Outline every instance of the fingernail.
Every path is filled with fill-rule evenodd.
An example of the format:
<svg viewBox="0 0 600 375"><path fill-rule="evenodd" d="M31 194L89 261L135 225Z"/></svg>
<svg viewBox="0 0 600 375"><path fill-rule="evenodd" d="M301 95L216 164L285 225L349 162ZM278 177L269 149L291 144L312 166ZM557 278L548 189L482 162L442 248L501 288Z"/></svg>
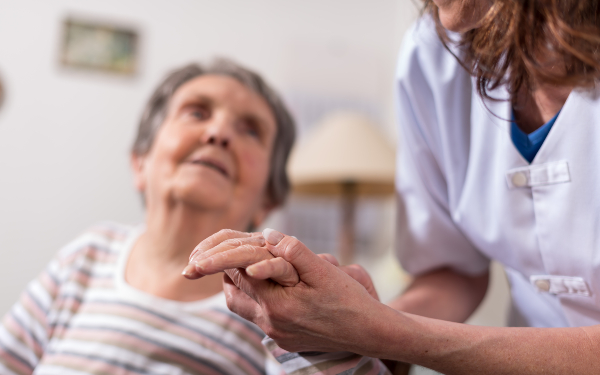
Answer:
<svg viewBox="0 0 600 375"><path fill-rule="evenodd" d="M262 231L264 237L266 241L273 245L277 245L284 237L285 236L281 233L275 230L270 228L267 228Z"/></svg>
<svg viewBox="0 0 600 375"><path fill-rule="evenodd" d="M192 276L195 272L195 266L191 264L190 264L186 266L182 272L182 275L187 276Z"/></svg>

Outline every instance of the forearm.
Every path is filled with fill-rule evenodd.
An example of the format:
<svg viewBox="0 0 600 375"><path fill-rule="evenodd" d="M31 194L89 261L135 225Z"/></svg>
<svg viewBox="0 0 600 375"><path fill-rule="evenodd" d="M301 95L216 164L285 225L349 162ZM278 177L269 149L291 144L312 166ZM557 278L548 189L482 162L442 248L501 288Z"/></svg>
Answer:
<svg viewBox="0 0 600 375"><path fill-rule="evenodd" d="M364 344L360 353L364 355L397 360L421 365L446 374L597 374L600 367L600 326L577 328L503 328L474 326L421 317L380 307L376 315L379 319L370 321L373 325L363 330Z"/></svg>
<svg viewBox="0 0 600 375"><path fill-rule="evenodd" d="M464 322L473 312L484 298L488 285L489 273L477 276L468 276L460 274L448 269L441 269L416 277L403 294L387 305L397 310L426 317L456 322Z"/></svg>

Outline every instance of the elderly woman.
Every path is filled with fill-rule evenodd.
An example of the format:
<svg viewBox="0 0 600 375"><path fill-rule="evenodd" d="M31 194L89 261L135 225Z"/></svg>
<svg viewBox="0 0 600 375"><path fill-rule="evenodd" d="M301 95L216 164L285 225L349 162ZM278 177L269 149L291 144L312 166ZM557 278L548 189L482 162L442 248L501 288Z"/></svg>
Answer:
<svg viewBox="0 0 600 375"><path fill-rule="evenodd" d="M267 348L260 343L265 333L227 310L220 275L207 277L196 283L181 277L181 269L188 261L189 249L212 234L224 228L247 230L258 226L272 209L282 203L289 189L285 166L294 138L294 123L278 95L256 74L231 62L221 60L206 68L191 64L174 72L159 85L144 111L133 147L131 158L136 187L142 195L146 210L145 225L132 227L114 223L106 223L93 228L62 249L41 275L29 285L19 301L4 318L0 333L0 373L5 374L275 374L299 370L310 374L327 367L338 372L357 369L375 374L385 372L378 362L348 353L338 353L333 358L324 356L301 357L287 354L271 342ZM264 239L257 236L252 244L262 247ZM269 353L269 349L275 353L282 365Z"/></svg>
<svg viewBox="0 0 600 375"><path fill-rule="evenodd" d="M398 251L403 267L414 275L414 281L401 296L387 307L370 298L363 287L331 265L318 258L295 239L275 231L266 231L267 251L290 262L298 272L300 281L294 288L279 287L259 280L290 271L263 254L243 273L233 269L227 284L230 308L258 324L283 347L292 350L343 350L424 365L446 374L600 374L600 148L600 0L435 0L426 2L426 14L407 35L399 59L397 83L401 141L397 187L399 200ZM512 302L511 327L495 328L461 324L478 306L487 290L490 258L504 264L511 286ZM224 251L204 245L192 262L202 275L236 266L235 249ZM222 233L210 241L229 238ZM250 296L245 298L232 282ZM247 235L237 234L242 245Z"/></svg>

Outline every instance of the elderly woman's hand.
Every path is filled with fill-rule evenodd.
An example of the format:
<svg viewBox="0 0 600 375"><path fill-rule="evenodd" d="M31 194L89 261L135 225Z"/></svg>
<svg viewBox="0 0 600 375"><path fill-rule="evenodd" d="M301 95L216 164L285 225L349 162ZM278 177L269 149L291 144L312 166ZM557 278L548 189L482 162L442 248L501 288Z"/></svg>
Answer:
<svg viewBox="0 0 600 375"><path fill-rule="evenodd" d="M245 274L255 279L262 280L270 279L284 286L295 286L300 280L297 272L291 264L281 257L275 257L267 248L264 236L273 233L279 233L269 229L265 229L264 233L248 233L231 230L222 230L202 241L191 254L189 264L184 270L183 275L190 279L196 279L206 275L227 271L232 274L239 272L234 269L245 269ZM340 266L336 258L330 254L318 254L319 257L338 267L361 284L373 298L380 300L370 277L363 267L355 264L346 266Z"/></svg>
<svg viewBox="0 0 600 375"><path fill-rule="evenodd" d="M248 233L231 230L221 230L201 242L192 252L188 266L183 270L183 275L190 279L196 279L203 276L234 269L245 269L250 276L257 279L270 279L284 286L295 286L299 280L297 272L290 263L281 258L275 258L267 249L265 240L262 233ZM254 273L255 268L258 272Z"/></svg>

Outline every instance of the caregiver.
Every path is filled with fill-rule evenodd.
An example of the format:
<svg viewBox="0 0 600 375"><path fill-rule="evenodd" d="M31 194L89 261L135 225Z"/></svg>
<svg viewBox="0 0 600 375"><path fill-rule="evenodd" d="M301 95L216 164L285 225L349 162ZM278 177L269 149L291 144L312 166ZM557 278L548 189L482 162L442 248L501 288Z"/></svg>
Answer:
<svg viewBox="0 0 600 375"><path fill-rule="evenodd" d="M600 370L600 171L600 91L596 85L600 77L600 3L596 0L436 0L425 4L425 15L407 35L400 56L397 85L401 139L397 183L399 205L397 250L404 268L415 275L413 283L388 308L371 297L363 287L333 265L317 257L296 239L271 230L264 231L267 250L294 265L301 281L293 287L284 287L262 279L291 272L280 259L277 264L255 250L257 263L243 270L229 270L225 285L230 309L256 323L282 347L291 350L351 351L365 355L419 364L447 374L597 374ZM511 287L513 307L509 328L478 327L462 324L480 303L487 290L490 258L505 265ZM202 275L238 266L231 255L242 248L211 246L232 236L221 232L200 245L200 251L192 261ZM246 234L237 234L237 244L244 246Z"/></svg>

